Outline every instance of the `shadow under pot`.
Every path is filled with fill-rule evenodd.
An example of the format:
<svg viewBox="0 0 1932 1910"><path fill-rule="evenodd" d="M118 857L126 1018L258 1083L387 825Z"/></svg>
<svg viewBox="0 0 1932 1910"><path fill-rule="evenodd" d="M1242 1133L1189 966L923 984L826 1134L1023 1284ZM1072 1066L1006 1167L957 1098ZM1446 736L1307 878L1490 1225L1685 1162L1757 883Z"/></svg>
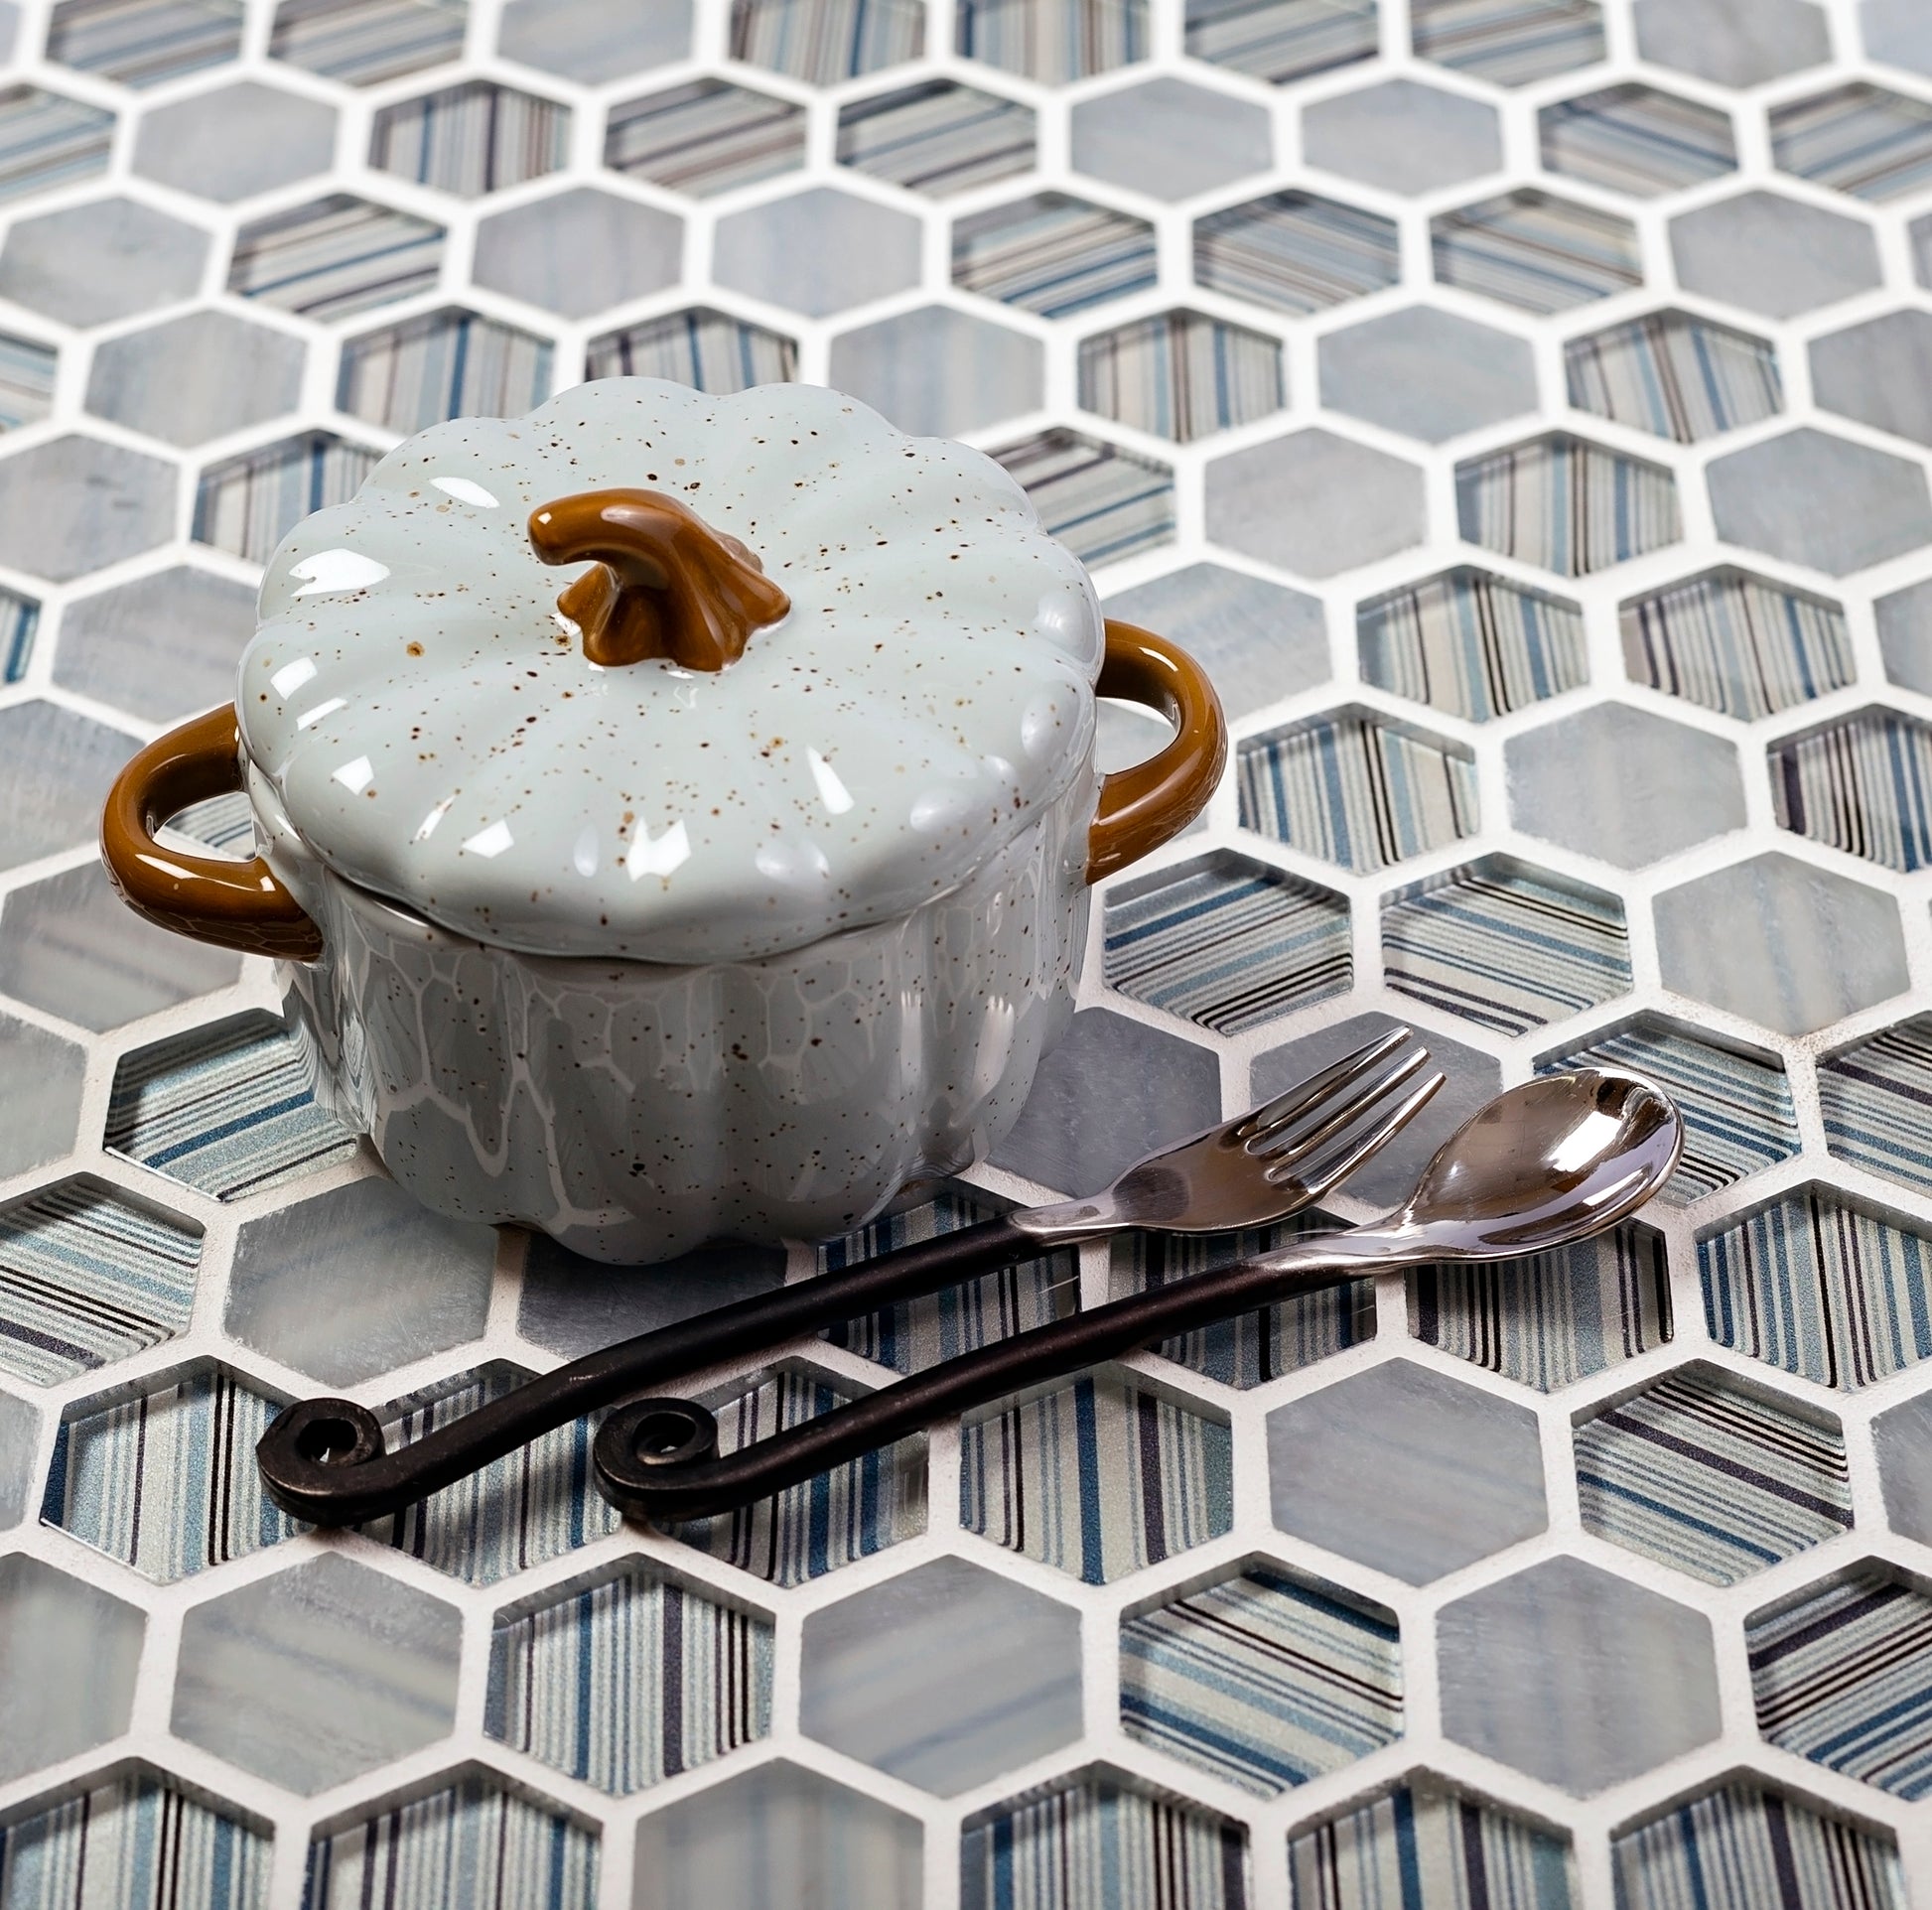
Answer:
<svg viewBox="0 0 1932 1910"><path fill-rule="evenodd" d="M1201 668L1162 637L1101 617L1090 582L998 465L957 444L905 437L864 407L818 387L768 387L717 400L653 379L579 386L524 420L460 420L425 432L385 457L355 498L298 524L270 561L235 700L144 749L117 778L103 817L103 856L124 898L151 921L209 943L281 958L286 1006L325 1105L371 1140L393 1176L432 1209L464 1219L524 1224L600 1261L655 1262L714 1238L821 1238L861 1226L912 1178L954 1172L990 1152L1018 1117L1042 1056L1068 1025L1093 882L1169 840L1200 812L1226 761L1222 712ZM183 853L155 833L190 804L240 789L252 805L257 854L245 863ZM1103 778L1094 763L1096 694L1154 706L1175 729L1151 760Z"/></svg>

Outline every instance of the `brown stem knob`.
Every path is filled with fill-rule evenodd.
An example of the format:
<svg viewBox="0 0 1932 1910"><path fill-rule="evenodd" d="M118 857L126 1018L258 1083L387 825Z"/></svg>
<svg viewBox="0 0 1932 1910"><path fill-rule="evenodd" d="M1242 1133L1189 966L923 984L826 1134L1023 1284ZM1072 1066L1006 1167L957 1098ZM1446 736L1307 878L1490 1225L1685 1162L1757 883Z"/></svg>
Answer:
<svg viewBox="0 0 1932 1910"><path fill-rule="evenodd" d="M575 493L538 507L529 518L529 535L539 558L550 565L595 560L597 566L559 595L556 608L581 628L586 657L608 667L661 656L692 670L717 672L741 656L753 631L782 618L791 607L786 593L762 575L759 560L741 541L714 531L681 502L665 494L645 489L612 488Z"/></svg>

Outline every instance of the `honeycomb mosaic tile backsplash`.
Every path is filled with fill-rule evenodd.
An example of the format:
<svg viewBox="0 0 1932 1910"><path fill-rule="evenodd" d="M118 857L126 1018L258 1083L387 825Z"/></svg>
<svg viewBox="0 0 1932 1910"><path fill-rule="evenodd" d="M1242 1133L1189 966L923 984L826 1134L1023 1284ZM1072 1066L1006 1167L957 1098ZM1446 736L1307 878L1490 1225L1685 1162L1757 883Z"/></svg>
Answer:
<svg viewBox="0 0 1932 1910"><path fill-rule="evenodd" d="M0 1910L1903 1910L1932 1900L1932 4L1909 0L21 0L0 18ZM636 1276L419 1210L313 1101L268 968L148 929L112 896L91 845L105 784L141 741L228 696L262 561L299 516L348 495L398 437L458 413L520 413L579 379L635 372L725 392L775 379L826 382L1000 460L1093 572L1111 613L1179 638L1215 675L1236 745L1205 821L1101 894L1072 1030L994 1158L846 1241L706 1250ZM263 1497L251 1446L289 1398L346 1390L405 1442L592 1346L1037 1198L1090 1191L1138 1154L1268 1095L1401 1020L1450 1072L1437 1106L1313 1216L1263 1236L1064 1250L703 1380L731 1447L988 1340L1395 1202L1448 1129L1500 1086L1579 1057L1644 1068L1680 1098L1690 1143L1666 1196L1610 1237L1534 1260L1358 1280L1012 1400L734 1515L662 1532L625 1527L589 1486L585 1424L372 1528L318 1535ZM219 801L174 826L232 851L248 826ZM1147 752L1155 726L1108 709L1109 762Z"/></svg>

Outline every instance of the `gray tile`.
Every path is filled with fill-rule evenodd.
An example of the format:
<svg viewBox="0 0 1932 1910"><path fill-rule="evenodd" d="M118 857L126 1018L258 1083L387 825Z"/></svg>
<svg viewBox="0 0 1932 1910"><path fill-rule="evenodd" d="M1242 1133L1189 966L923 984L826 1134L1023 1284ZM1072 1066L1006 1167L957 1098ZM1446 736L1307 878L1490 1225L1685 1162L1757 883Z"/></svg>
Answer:
<svg viewBox="0 0 1932 1910"><path fill-rule="evenodd" d="M0 459L0 563L62 583L149 550L173 536L178 474L174 466L144 454L79 435L68 435Z"/></svg>
<svg viewBox="0 0 1932 1910"><path fill-rule="evenodd" d="M492 1229L434 1215L389 1181L370 1179L341 1187L247 1223L237 1240L224 1328L239 1341L334 1386L353 1384L473 1338L482 1331L492 1281L495 1239Z"/></svg>
<svg viewBox="0 0 1932 1910"><path fill-rule="evenodd" d="M514 0L502 11L496 44L504 57L530 67L593 85L685 59L690 52L692 0L652 0L649 6L637 6L629 0Z"/></svg>
<svg viewBox="0 0 1932 1910"><path fill-rule="evenodd" d="M758 1766L642 1817L636 1835L634 1910L705 1903L783 1910L919 1910L922 1840L918 1821L793 1763L778 1761Z"/></svg>
<svg viewBox="0 0 1932 1910"><path fill-rule="evenodd" d="M17 1525L27 1513L37 1479L37 1448L40 1415L31 1404L7 1394L0 1394L0 1531Z"/></svg>
<svg viewBox="0 0 1932 1910"><path fill-rule="evenodd" d="M1318 345L1320 396L1325 407L1434 443L1534 410L1538 396L1532 349L1524 340L1428 306L1415 306L1324 335Z"/></svg>
<svg viewBox="0 0 1932 1910"><path fill-rule="evenodd" d="M1386 81L1309 105L1303 111L1304 157L1308 164L1398 193L1422 194L1495 171L1501 164L1500 122L1493 106L1405 77Z"/></svg>
<svg viewBox="0 0 1932 1910"><path fill-rule="evenodd" d="M1736 752L1730 744L1642 710L1606 703L1511 739L1504 750L1512 824L1521 831L1625 869L1638 868L1744 825L1745 813Z"/></svg>
<svg viewBox="0 0 1932 1910"><path fill-rule="evenodd" d="M240 975L240 956L150 925L128 908L97 864L89 864L13 891L0 905L0 993L82 1027L101 1032L234 983Z"/></svg>
<svg viewBox="0 0 1932 1910"><path fill-rule="evenodd" d="M265 1780L306 1796L445 1737L454 1722L461 1621L457 1608L339 1555L320 1557L189 1609L183 1620L171 1723L174 1734Z"/></svg>
<svg viewBox="0 0 1932 1910"><path fill-rule="evenodd" d="M915 217L831 188L819 187L721 218L714 237L714 276L718 284L819 318L916 286L920 273L920 225Z"/></svg>
<svg viewBox="0 0 1932 1910"><path fill-rule="evenodd" d="M1202 561L1106 599L1106 614L1168 636L1182 645L1206 669L1230 718L1239 719L1259 708L1327 681L1331 669L1322 606L1316 598L1211 563Z"/></svg>
<svg viewBox="0 0 1932 1910"><path fill-rule="evenodd" d="M1206 468L1206 530L1210 541L1314 580L1381 559L1424 540L1426 525L1422 473L1406 462L1319 429L1309 429L1218 458Z"/></svg>
<svg viewBox="0 0 1932 1910"><path fill-rule="evenodd" d="M1778 854L1765 854L1662 892L1654 901L1664 986L1787 1034L1804 1034L1905 991L1909 982L1897 905L1882 891Z"/></svg>
<svg viewBox="0 0 1932 1910"><path fill-rule="evenodd" d="M134 149L133 171L164 185L221 204L230 204L327 171L334 157L338 114L333 106L252 80L245 79L144 111Z"/></svg>
<svg viewBox="0 0 1932 1910"><path fill-rule="evenodd" d="M1881 278L1874 235L1862 220L1755 189L1685 213L1670 222L1670 237L1679 283L1686 290L1776 319L1794 317L1877 286Z"/></svg>
<svg viewBox="0 0 1932 1910"><path fill-rule="evenodd" d="M585 318L677 284L682 256L683 221L674 214L591 188L579 187L485 217L478 227L472 272L475 283L570 318Z"/></svg>
<svg viewBox="0 0 1932 1910"><path fill-rule="evenodd" d="M306 348L300 341L222 311L203 309L102 342L95 351L84 402L92 414L180 447L192 447L272 419L294 408L299 395Z"/></svg>
<svg viewBox="0 0 1932 1910"><path fill-rule="evenodd" d="M1391 1209L1407 1198L1428 1160L1457 1127L1501 1089L1500 1066L1493 1057L1430 1028L1421 1033L1435 1063L1448 1077L1445 1085L1406 1129L1339 1186L1339 1192L1358 1200ZM1249 1096L1256 1103L1271 1098L1400 1024L1394 1017L1374 1012L1353 1017L1256 1056L1250 1067Z"/></svg>
<svg viewBox="0 0 1932 1910"><path fill-rule="evenodd" d="M1017 1125L991 1153L992 1162L1076 1196L1096 1192L1150 1151L1200 1130L1220 1118L1219 1063L1210 1051L1101 1008L1077 1014L1066 1037L1044 1058Z"/></svg>
<svg viewBox="0 0 1932 1910"><path fill-rule="evenodd" d="M1438 1620L1444 1725L1448 1737L1572 1793L1586 1796L1637 1775L1718 1736L1720 1716L1710 1622L1704 1615L1580 1561L1559 1557L1447 1605Z"/></svg>
<svg viewBox="0 0 1932 1910"><path fill-rule="evenodd" d="M1874 606L1876 624L1886 675L1897 686L1932 695L1932 579L1880 598Z"/></svg>
<svg viewBox="0 0 1932 1910"><path fill-rule="evenodd" d="M18 1555L0 1560L0 1780L8 1780L106 1742L127 1730L146 1624L142 1613L130 1604L38 1561Z"/></svg>
<svg viewBox="0 0 1932 1910"><path fill-rule="evenodd" d="M1858 18L1864 49L1869 58L1925 74L1932 74L1932 17L1918 0L1861 0Z"/></svg>
<svg viewBox="0 0 1932 1910"><path fill-rule="evenodd" d="M1879 1415L1872 1422L1871 1433L1879 1468L1887 1523L1896 1534L1921 1543L1932 1543L1932 1391L1927 1391Z"/></svg>
<svg viewBox="0 0 1932 1910"><path fill-rule="evenodd" d="M98 829L100 809L113 777L139 747L132 738L57 706L36 702L0 709L0 870L93 841Z"/></svg>
<svg viewBox="0 0 1932 1910"><path fill-rule="evenodd" d="M782 1249L735 1243L706 1246L680 1258L645 1268L622 1267L590 1261L541 1236L531 1236L521 1291L518 1331L532 1341L570 1358L719 1306L772 1290L784 1284L785 1257Z"/></svg>
<svg viewBox="0 0 1932 1910"><path fill-rule="evenodd" d="M1810 351L1814 395L1819 407L1923 444L1932 446L1932 315L1904 310L1869 320L1813 341Z"/></svg>
<svg viewBox="0 0 1932 1910"><path fill-rule="evenodd" d="M972 431L1037 408L1042 401L1042 345L992 321L933 304L857 328L832 341L829 373L833 386L872 405L901 429L915 434L949 436Z"/></svg>
<svg viewBox="0 0 1932 1910"><path fill-rule="evenodd" d="M1921 466L1814 429L1800 428L1714 461L1707 474L1718 534L1724 540L1839 576L1899 556L1932 539L1932 505ZM1818 509L1820 496L1832 498L1831 510Z"/></svg>
<svg viewBox="0 0 1932 1910"><path fill-rule="evenodd" d="M34 1082L34 1095L0 1095L0 1177L6 1177L58 1160L73 1150L85 1068L85 1054L77 1045L0 1013L0 1080Z"/></svg>
<svg viewBox="0 0 1932 1910"><path fill-rule="evenodd" d="M242 584L185 565L179 565L70 603L63 613L53 678L63 686L157 722L197 713L233 697L238 657L256 629L254 592Z"/></svg>
<svg viewBox="0 0 1932 1910"><path fill-rule="evenodd" d="M153 307L192 296L200 286L209 243L208 233L196 226L126 199L109 199L18 220L0 250L0 296L77 327L130 317Z"/></svg>
<svg viewBox="0 0 1932 1910"><path fill-rule="evenodd" d="M1275 1410L1267 1419L1272 1517L1280 1530L1414 1584L1422 1584L1543 1531L1548 1521L1536 1420L1531 1411L1410 1362L1399 1360L1369 1369Z"/></svg>
<svg viewBox="0 0 1932 1910"><path fill-rule="evenodd" d="M1273 158L1270 120L1265 108L1173 77L1159 77L1080 102L1071 111L1071 160L1076 172L1170 202L1189 198L1268 168Z"/></svg>
<svg viewBox="0 0 1932 1910"><path fill-rule="evenodd" d="M893 1776L947 1797L959 1794L1076 1739L1082 1734L1079 1612L964 1560L936 1560L808 1616L803 1629L801 1727L806 1734Z"/></svg>
<svg viewBox="0 0 1932 1910"><path fill-rule="evenodd" d="M1748 87L1815 65L1830 57L1830 39L1823 10L1808 0L1635 0L1633 14L1638 51L1645 60L1725 85Z"/></svg>

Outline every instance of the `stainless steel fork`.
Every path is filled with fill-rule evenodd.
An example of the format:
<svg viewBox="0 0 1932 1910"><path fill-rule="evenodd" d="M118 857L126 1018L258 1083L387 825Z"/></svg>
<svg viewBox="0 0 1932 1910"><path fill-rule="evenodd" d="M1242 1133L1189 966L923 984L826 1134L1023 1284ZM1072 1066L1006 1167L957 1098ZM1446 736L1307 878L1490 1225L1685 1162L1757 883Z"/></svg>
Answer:
<svg viewBox="0 0 1932 1910"><path fill-rule="evenodd" d="M257 1443L257 1463L270 1498L290 1514L329 1527L358 1523L398 1510L567 1422L720 1362L769 1352L788 1341L1068 1244L1140 1227L1185 1233L1231 1232L1266 1225L1312 1203L1401 1129L1443 1082L1441 1073L1421 1075L1429 1056L1407 1027L1398 1027L1263 1106L1149 1156L1093 1197L1009 1213L643 1334L576 1360L390 1453L370 1409L342 1399L310 1399L285 1408Z"/></svg>

